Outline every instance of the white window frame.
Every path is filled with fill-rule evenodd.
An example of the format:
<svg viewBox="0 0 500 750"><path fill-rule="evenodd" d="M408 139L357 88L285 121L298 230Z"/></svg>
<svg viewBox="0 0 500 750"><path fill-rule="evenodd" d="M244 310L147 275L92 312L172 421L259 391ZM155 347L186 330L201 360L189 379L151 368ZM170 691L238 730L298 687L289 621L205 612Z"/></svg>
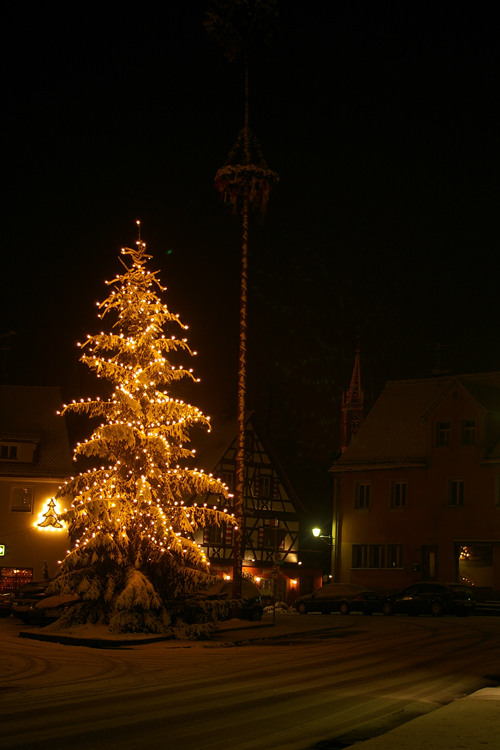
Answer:
<svg viewBox="0 0 500 750"><path fill-rule="evenodd" d="M16 484L11 486L11 497L10 510L14 513L26 513L33 514L34 506L34 489L33 485L25 484ZM29 507L14 507L17 502L15 495L24 490L26 494L29 498Z"/></svg>
<svg viewBox="0 0 500 750"><path fill-rule="evenodd" d="M461 446L476 446L476 420L469 420L463 419L461 425Z"/></svg>
<svg viewBox="0 0 500 750"><path fill-rule="evenodd" d="M355 486L355 509L368 510L371 506L371 483L367 482L357 482Z"/></svg>
<svg viewBox="0 0 500 750"><path fill-rule="evenodd" d="M451 421L439 421L436 425L436 447L450 447L451 443Z"/></svg>
<svg viewBox="0 0 500 750"><path fill-rule="evenodd" d="M407 493L407 480L396 480L391 483L391 508L401 509L406 507Z"/></svg>
<svg viewBox="0 0 500 750"><path fill-rule="evenodd" d="M448 488L447 507L463 507L465 504L465 483L463 479L448 479Z"/></svg>

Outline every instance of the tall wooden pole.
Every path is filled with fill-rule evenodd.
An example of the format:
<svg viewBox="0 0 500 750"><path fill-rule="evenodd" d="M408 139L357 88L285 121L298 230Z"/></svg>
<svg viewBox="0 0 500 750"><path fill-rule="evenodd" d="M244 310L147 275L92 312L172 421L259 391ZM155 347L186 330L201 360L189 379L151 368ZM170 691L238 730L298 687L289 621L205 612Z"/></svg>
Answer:
<svg viewBox="0 0 500 750"><path fill-rule="evenodd" d="M244 550L245 520L244 512L245 508L244 488L245 482L245 426L246 396L246 353L247 331L247 292L248 270L248 237L249 215L249 188L246 184L243 197L242 224L242 248L241 271L240 300L239 355L238 380L237 431L236 477L235 498L235 515L237 526L235 533L233 553L233 587L232 594L234 599L240 599L242 594L242 571ZM244 163L250 164L249 114L248 91L248 65L245 65L245 121L243 150L244 154Z"/></svg>
<svg viewBox="0 0 500 750"><path fill-rule="evenodd" d="M245 549L245 441L246 377L247 313L248 241L250 205L260 207L262 216L265 212L270 190L279 179L279 175L268 168L259 145L249 126L248 65L245 63L245 123L225 164L216 174L215 184L225 200L233 204L233 214L238 212L242 202L242 243L241 266L239 345L237 422L236 476L234 502L235 527L233 545L233 599L241 599L243 558ZM237 607L233 614L237 617ZM252 158L252 148L255 152Z"/></svg>

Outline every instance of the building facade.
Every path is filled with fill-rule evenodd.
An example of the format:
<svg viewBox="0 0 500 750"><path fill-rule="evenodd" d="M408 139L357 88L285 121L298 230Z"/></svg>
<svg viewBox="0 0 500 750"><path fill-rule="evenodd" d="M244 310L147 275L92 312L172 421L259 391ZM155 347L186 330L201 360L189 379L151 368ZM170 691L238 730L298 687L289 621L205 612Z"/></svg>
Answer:
<svg viewBox="0 0 500 750"><path fill-rule="evenodd" d="M421 580L459 581L490 591L500 592L500 373L463 376L440 376L422 380L389 382L346 449L331 468L335 487L333 531L335 579L384 590L396 590Z"/></svg>
<svg viewBox="0 0 500 750"><path fill-rule="evenodd" d="M0 588L4 591L15 590L30 579L39 580L45 575L50 577L55 574L58 563L66 554L69 542L66 528L56 520L55 515L59 509L54 497L59 488L72 471L72 461L65 421L57 412L61 405L60 388L38 387L0 386Z"/></svg>
<svg viewBox="0 0 500 750"><path fill-rule="evenodd" d="M276 596L277 600L291 604L300 594L309 593L321 585L322 573L320 568L310 568L301 563L299 545L300 516L305 511L272 450L259 435L254 416L249 414L245 427L245 475L244 490L245 516L243 573L248 573L254 577L263 595ZM221 420L214 428L214 439L209 453L203 450L198 453L213 475L225 482L231 494L235 485L236 457L236 424L234 419ZM221 526L207 527L198 540L202 545L211 564L212 573L232 578L234 533L230 522ZM202 501L213 506L218 502L217 498L205 496ZM227 506L231 510L231 498Z"/></svg>

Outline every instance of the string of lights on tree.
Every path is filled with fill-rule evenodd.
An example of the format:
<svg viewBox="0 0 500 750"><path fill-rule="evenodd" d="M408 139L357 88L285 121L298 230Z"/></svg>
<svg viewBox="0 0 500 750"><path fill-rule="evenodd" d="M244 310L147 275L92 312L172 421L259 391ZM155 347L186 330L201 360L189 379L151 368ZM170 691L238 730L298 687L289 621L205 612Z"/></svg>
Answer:
<svg viewBox="0 0 500 750"><path fill-rule="evenodd" d="M172 314L157 294L165 292L156 273L145 268L150 258L139 235L136 249L124 248L121 253L132 258L130 267L120 258L125 270L106 285L113 287L106 301L98 303L100 320L109 314L116 319L110 331L88 336L82 347L81 361L114 387L109 399L85 399L64 406L63 415L70 412L103 419L88 439L76 446L75 455L107 460L107 466L95 467L72 478L60 489L57 497L74 497L71 507L58 517L66 522L75 545L62 562L52 591L76 594L84 603L72 609L70 621L103 621L120 630L161 632L177 623L168 603L214 582L203 548L194 540L197 529L234 520L224 505L228 489L220 480L198 468L189 468L196 451L190 447L190 429L198 425L210 431L210 420L200 410L171 395L176 383L185 377L199 383L192 370L177 363L176 354L195 356L183 334L187 329L177 314ZM189 500L213 492L221 502L212 507Z"/></svg>

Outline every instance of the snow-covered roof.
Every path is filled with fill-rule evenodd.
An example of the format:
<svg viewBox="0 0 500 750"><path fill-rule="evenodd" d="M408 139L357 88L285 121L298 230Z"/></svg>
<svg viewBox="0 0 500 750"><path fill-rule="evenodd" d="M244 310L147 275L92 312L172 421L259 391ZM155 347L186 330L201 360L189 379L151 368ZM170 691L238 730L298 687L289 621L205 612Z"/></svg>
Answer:
<svg viewBox="0 0 500 750"><path fill-rule="evenodd" d="M11 442L30 442L37 443L36 461L32 464L13 461L1 461L0 466L0 474L4 476L61 477L69 476L73 471L71 453L65 419L56 413L62 406L60 387L20 386L0 385L0 440Z"/></svg>
<svg viewBox="0 0 500 750"><path fill-rule="evenodd" d="M333 466L331 471L341 471L343 466L368 462L421 462L425 460L426 450L426 421L447 393L455 386L461 386L481 408L490 413L500 414L500 372L474 375L452 376L442 376L419 380L389 381L378 399L343 454Z"/></svg>

